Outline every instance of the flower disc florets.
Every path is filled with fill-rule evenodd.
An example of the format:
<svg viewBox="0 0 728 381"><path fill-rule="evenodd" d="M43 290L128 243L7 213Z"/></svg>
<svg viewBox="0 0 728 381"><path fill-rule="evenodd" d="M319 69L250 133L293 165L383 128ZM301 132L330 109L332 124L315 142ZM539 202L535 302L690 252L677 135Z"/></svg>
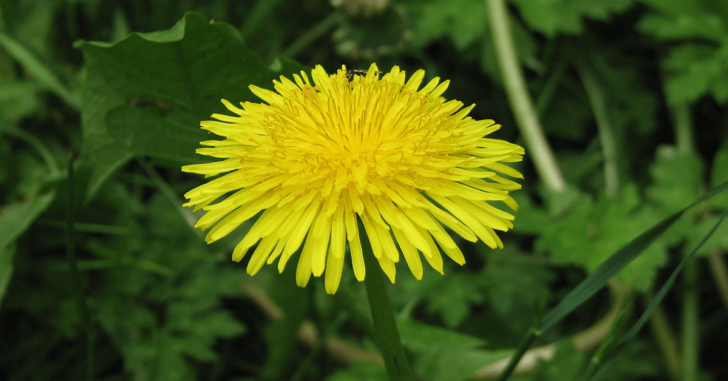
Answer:
<svg viewBox="0 0 728 381"><path fill-rule="evenodd" d="M329 76L320 65L311 71L312 83L304 72L294 76L295 83L282 76L274 83L276 92L250 86L251 91L268 104L244 103L240 109L223 99L225 106L237 116L211 115L219 121L202 121L202 128L227 139L202 142L207 148L198 149L197 153L223 159L214 163L184 166L183 171L211 176L231 172L186 193L187 205L208 211L195 225L203 230L211 228L206 238L208 243L220 239L262 211L261 215L233 252L233 260L239 261L257 244L248 266L248 273L256 274L265 263L272 264L277 258L280 272L295 252L303 245L297 268L297 283L304 287L311 277L325 274L326 291L333 294L339 285L348 243L354 274L360 282L366 276L360 238L368 236L373 253L392 283L401 252L415 278L421 279L423 271L420 253L436 271L443 273L441 250L460 265L466 261L443 225L469 241L481 240L492 248L503 246L494 230L506 231L512 227L513 216L490 205L489 201L502 201L516 211L517 205L507 192L521 188L518 184L502 177L498 173L520 178L520 173L501 163L521 161L524 149L505 141L483 138L500 128L491 120L476 121L466 115L475 106L465 107L459 101L447 101L441 96L449 84L436 78L419 90L425 71L419 70L405 82L405 73L395 67L380 79L376 65L372 65L366 76L353 75L344 68ZM359 231L357 218L362 221L366 235ZM212 203L227 194L227 199Z"/></svg>

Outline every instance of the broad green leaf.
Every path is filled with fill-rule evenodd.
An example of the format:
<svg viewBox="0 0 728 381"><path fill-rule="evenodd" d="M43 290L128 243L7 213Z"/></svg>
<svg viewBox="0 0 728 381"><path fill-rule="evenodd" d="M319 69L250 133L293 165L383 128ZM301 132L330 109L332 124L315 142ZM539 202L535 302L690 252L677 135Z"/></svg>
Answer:
<svg viewBox="0 0 728 381"><path fill-rule="evenodd" d="M523 18L531 28L544 34L548 37L553 37L559 34L580 34L582 30L582 18L588 18L600 20L605 20L613 14L623 12L631 6L632 0L601 1L583 0L509 0L517 6Z"/></svg>
<svg viewBox="0 0 728 381"><path fill-rule="evenodd" d="M266 67L260 59L246 48L237 30L229 24L211 22L198 13L187 13L181 21L170 30L150 33L135 33L115 44L81 41L75 45L83 51L86 68L82 122L84 141L82 157L92 170L88 196L93 195L104 180L131 158L137 156L150 156L181 165L204 162L203 158L195 154L200 142L212 138L198 126L201 121L210 119L212 113L229 113L219 100L226 99L235 104L246 101L259 102L247 86L252 85L272 89L272 80L283 74L288 75L302 66L287 64L276 66L286 71L276 72Z"/></svg>
<svg viewBox="0 0 728 381"><path fill-rule="evenodd" d="M612 255L597 269L576 287L553 309L545 316L541 326L544 332L551 328L601 289L615 275L639 255L689 209L719 193L728 189L728 182L712 189L700 197L691 204L663 220L637 237Z"/></svg>

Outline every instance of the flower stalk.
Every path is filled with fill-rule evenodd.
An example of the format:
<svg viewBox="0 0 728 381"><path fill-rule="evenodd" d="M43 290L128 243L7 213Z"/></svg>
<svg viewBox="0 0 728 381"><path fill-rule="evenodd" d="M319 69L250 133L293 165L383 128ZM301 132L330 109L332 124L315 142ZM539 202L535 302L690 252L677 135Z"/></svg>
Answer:
<svg viewBox="0 0 728 381"><path fill-rule="evenodd" d="M368 239L363 239L362 247L366 269L365 285L374 325L377 342L383 357L389 381L408 381L413 379L397 328L393 309L388 294L381 269L377 263ZM361 221L359 221L359 232L365 231Z"/></svg>
<svg viewBox="0 0 728 381"><path fill-rule="evenodd" d="M527 90L524 79L517 60L512 38L508 23L509 19L504 0L485 0L488 8L494 41L507 95L509 100L519 128L525 140L532 162L544 183L550 190L560 193L566 190L566 183L556 162L553 153L543 132L535 109Z"/></svg>

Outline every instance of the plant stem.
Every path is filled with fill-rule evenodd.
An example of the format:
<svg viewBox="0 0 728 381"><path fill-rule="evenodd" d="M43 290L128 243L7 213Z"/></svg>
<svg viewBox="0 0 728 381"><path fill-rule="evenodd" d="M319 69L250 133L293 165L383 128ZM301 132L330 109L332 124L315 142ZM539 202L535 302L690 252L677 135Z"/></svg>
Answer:
<svg viewBox="0 0 728 381"><path fill-rule="evenodd" d="M87 338L87 380L93 380L94 366L94 345L95 333L92 324L90 314L88 309L78 268L75 250L74 224L75 220L74 205L74 177L73 156L70 154L68 163L67 176L66 215L66 231L65 236L66 252L71 274L71 284L78 313Z"/></svg>
<svg viewBox="0 0 728 381"><path fill-rule="evenodd" d="M726 270L726 265L722 255L719 250L715 250L709 257L710 268L714 278L715 283L720 295L725 308L728 310L728 273Z"/></svg>
<svg viewBox="0 0 728 381"><path fill-rule="evenodd" d="M694 143L692 130L693 130L692 122L690 114L690 108L686 103L682 103L673 107L675 123L676 142L678 153L689 153L694 151Z"/></svg>
<svg viewBox="0 0 728 381"><path fill-rule="evenodd" d="M547 141L541 128L539 120L526 87L524 78L517 60L508 23L508 15L504 0L485 0L489 11L493 36L506 91L518 125L523 136L535 167L545 185L551 190L560 193L566 191L566 184Z"/></svg>
<svg viewBox="0 0 728 381"><path fill-rule="evenodd" d="M652 333L656 340L660 351L665 362L670 379L677 381L681 380L681 362L680 355L678 351L678 346L675 339L662 307L657 306L650 317L649 323ZM643 304L646 309L651 304L654 298L654 293L648 290L643 296Z"/></svg>
<svg viewBox="0 0 728 381"><path fill-rule="evenodd" d="M605 98L603 92L586 64L575 61L575 66L580 76L593 110L598 130L604 163L604 171L606 194L608 198L615 198L618 193L619 178L618 174L617 157L617 153L613 129L608 116Z"/></svg>
<svg viewBox="0 0 728 381"><path fill-rule="evenodd" d="M698 300L697 285L698 273L697 264L694 260L686 262L683 272L683 307L682 326L683 362L682 367L683 371L682 378L685 381L697 381L698 377L698 362L699 332Z"/></svg>
<svg viewBox="0 0 728 381"><path fill-rule="evenodd" d="M686 261L683 273L682 334L682 380L687 381L697 381L698 371L699 329L698 293L697 289L698 275L698 269L695 260ZM682 103L674 106L675 128L675 135L676 145L679 153L686 154L693 152L694 148L692 136L692 122L690 116L690 109L687 104Z"/></svg>
<svg viewBox="0 0 728 381"><path fill-rule="evenodd" d="M364 225L359 220L359 229L366 269L365 285L374 325L377 341L385 363L385 367L390 381L412 381L412 376L396 325L394 313L387 291L382 272L373 253L368 239L365 235Z"/></svg>
<svg viewBox="0 0 728 381"><path fill-rule="evenodd" d="M312 43L321 37L334 27L341 22L342 18L341 14L337 12L334 12L328 16L293 42L289 47L284 50L283 55L290 57L294 57L299 53L304 50Z"/></svg>

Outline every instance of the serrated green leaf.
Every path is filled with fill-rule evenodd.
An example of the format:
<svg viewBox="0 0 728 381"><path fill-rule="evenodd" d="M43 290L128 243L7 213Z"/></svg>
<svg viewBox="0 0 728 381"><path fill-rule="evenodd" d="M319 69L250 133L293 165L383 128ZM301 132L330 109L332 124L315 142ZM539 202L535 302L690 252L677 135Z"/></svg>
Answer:
<svg viewBox="0 0 728 381"><path fill-rule="evenodd" d="M458 327L469 314L472 305L478 304L483 301L482 291L477 288L477 279L467 274L453 274L447 279L439 279L438 286L431 288L425 296L427 301L427 308L428 312L435 313L441 316L447 327Z"/></svg>
<svg viewBox="0 0 728 381"><path fill-rule="evenodd" d="M582 18L589 18L601 20L605 20L612 14L623 12L631 6L633 0L603 1L579 0L511 0L518 8L525 21L531 28L540 32L549 37L553 37L558 34L579 34L582 30Z"/></svg>
<svg viewBox="0 0 728 381"><path fill-rule="evenodd" d="M618 199L604 199L594 205L588 198L582 198L567 215L549 226L538 240L536 245L539 250L548 251L553 262L580 266L589 273L593 272L616 251L635 237L646 227L655 223L657 214L643 206L634 186L625 186ZM664 245L656 244L646 249L641 256L630 263L617 277L620 281L635 284L640 290L650 286L657 270L667 260Z"/></svg>
<svg viewBox="0 0 728 381"><path fill-rule="evenodd" d="M652 34L661 39L677 40L698 38L719 41L726 37L726 21L717 10L723 8L725 4L720 4L721 0L717 0L717 2L705 1L661 0L639 0L654 10L654 12L646 14L637 27L644 33Z"/></svg>
<svg viewBox="0 0 728 381"><path fill-rule="evenodd" d="M199 128L200 121L208 119L211 114L228 112L219 99L227 99L234 103L258 100L247 87L251 85L272 89L272 80L285 73L275 72L264 65L262 61L245 47L237 30L229 24L211 22L198 13L187 13L181 21L170 30L151 33L135 33L115 44L81 41L75 45L83 51L87 71L82 112L82 123L84 138L83 160L93 168L88 193L90 198L107 177L134 156L151 156L181 165L203 162L202 158L195 154L200 141L209 139L208 134ZM294 65L285 65L286 70Z"/></svg>
<svg viewBox="0 0 728 381"><path fill-rule="evenodd" d="M427 1L404 2L404 4L415 16L413 45L421 47L448 35L459 50L465 49L478 39L483 37L487 27L487 11L483 2L475 0L431 0Z"/></svg>
<svg viewBox="0 0 728 381"><path fill-rule="evenodd" d="M657 151L655 163L651 165L650 170L654 183L648 188L649 199L665 211L677 210L689 200L696 199L699 195L701 182L704 175L703 163L695 153L679 153L673 146L660 146Z"/></svg>
<svg viewBox="0 0 728 381"><path fill-rule="evenodd" d="M695 101L703 95L712 94L720 103L728 100L728 57L728 42L718 48L696 43L685 43L673 49L664 62L670 74L666 87L669 103L676 104Z"/></svg>
<svg viewBox="0 0 728 381"><path fill-rule="evenodd" d="M710 190L685 208L677 212L658 223L621 248L607 259L601 266L578 285L553 309L543 319L541 329L544 333L551 328L592 296L599 290L616 274L638 256L688 210L694 206L728 189L728 182Z"/></svg>

